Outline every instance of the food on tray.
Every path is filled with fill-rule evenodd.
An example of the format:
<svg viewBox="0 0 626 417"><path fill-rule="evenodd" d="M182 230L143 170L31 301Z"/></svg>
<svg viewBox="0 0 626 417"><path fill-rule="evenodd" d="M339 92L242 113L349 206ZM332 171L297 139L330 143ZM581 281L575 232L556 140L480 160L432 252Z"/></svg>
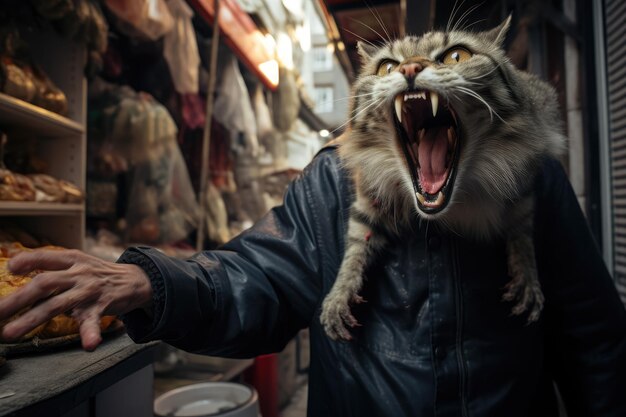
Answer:
<svg viewBox="0 0 626 417"><path fill-rule="evenodd" d="M23 245L19 242L0 242L0 259L5 258L10 258L14 256L18 253L24 251L31 251L36 250L30 248ZM59 246L47 245L45 246L38 246L37 249L56 250L62 250L66 248Z"/></svg>
<svg viewBox="0 0 626 417"><path fill-rule="evenodd" d="M76 203L82 202L84 198L83 192L75 185L67 181L57 179L51 176L44 174L30 174L29 177L32 181L36 189L36 201L41 202L53 202Z"/></svg>
<svg viewBox="0 0 626 417"><path fill-rule="evenodd" d="M81 203L84 199L84 194L77 186L67 181L58 179L45 174L31 174L27 176L12 172L6 169L0 169L0 200L19 201L53 202L68 203Z"/></svg>
<svg viewBox="0 0 626 417"><path fill-rule="evenodd" d="M0 200L19 201L34 201L35 199L36 189L31 179L23 175L14 173L5 169L0 169Z"/></svg>
<svg viewBox="0 0 626 417"><path fill-rule="evenodd" d="M58 180L46 174L32 174L28 176L33 182L36 189L36 201L58 202L63 201L65 192L61 187Z"/></svg>
<svg viewBox="0 0 626 417"><path fill-rule="evenodd" d="M20 341L27 341L35 337L45 339L73 335L79 332L79 326L75 319L66 314L60 314L49 321L39 326L24 336ZM17 275L12 273L7 269L7 265L10 258L4 257L0 257L0 298L13 293L26 284L31 281L38 272L37 270L25 275ZM101 318L100 327L103 331L109 328L116 319L114 316L105 316ZM4 321L0 322L0 327L12 320L24 314L29 309L24 309L9 319ZM51 247L57 249L59 247ZM2 342L1 336L0 342Z"/></svg>
<svg viewBox="0 0 626 417"><path fill-rule="evenodd" d="M59 180L59 184L65 193L63 202L72 203L79 203L83 201L84 195L82 191L75 185L67 181Z"/></svg>

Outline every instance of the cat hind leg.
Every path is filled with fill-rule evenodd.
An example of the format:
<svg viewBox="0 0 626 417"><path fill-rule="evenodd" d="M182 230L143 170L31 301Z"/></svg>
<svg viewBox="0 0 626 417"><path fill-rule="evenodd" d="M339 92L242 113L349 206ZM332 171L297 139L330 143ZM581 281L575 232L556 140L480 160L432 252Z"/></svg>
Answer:
<svg viewBox="0 0 626 417"><path fill-rule="evenodd" d="M511 281L506 285L503 300L516 302L512 309L512 315L520 315L528 311L528 323L534 322L539 319L545 300L542 292L537 270L533 237L534 200L529 197L516 209L520 212L518 219L519 223L514 232L508 234L506 244L508 268Z"/></svg>
<svg viewBox="0 0 626 417"><path fill-rule="evenodd" d="M368 262L374 251L384 245L384 238L373 233L369 226L351 218L349 225L345 254L336 280L331 290L325 298L322 304L322 309L320 320L327 335L334 340L352 340L348 327L352 328L360 325L352 313L349 305L362 303L366 301L358 294L362 287L363 281L363 274Z"/></svg>

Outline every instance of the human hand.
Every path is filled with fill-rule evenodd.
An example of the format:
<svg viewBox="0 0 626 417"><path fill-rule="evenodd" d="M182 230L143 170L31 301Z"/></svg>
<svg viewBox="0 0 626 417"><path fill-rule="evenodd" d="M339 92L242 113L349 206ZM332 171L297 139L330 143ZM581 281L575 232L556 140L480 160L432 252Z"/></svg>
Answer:
<svg viewBox="0 0 626 417"><path fill-rule="evenodd" d="M123 314L138 308L149 308L152 300L152 290L148 277L140 267L130 264L121 264L105 261L77 250L39 250L30 252L22 252L9 261L8 267L11 272L17 274L25 274L34 270L43 270L27 284L15 292L0 299L0 322L12 316L23 309L32 306L27 312L4 326L1 330L1 337L6 340L16 340L39 325L62 313L66 312L79 322L82 347L89 352L93 350L101 343L100 318L104 315L114 315Z"/></svg>

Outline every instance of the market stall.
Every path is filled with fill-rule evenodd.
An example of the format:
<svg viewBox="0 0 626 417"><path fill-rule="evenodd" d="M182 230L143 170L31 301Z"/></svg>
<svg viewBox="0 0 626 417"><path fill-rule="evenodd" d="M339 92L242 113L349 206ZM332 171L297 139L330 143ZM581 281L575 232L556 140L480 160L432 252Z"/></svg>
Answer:
<svg viewBox="0 0 626 417"><path fill-rule="evenodd" d="M215 248L242 231L280 201L286 187L322 146L327 125L313 112L297 72L288 61L270 30L235 1L148 0L136 2L82 0L26 1L11 0L0 6L0 245L3 263L20 251L45 247L82 249L103 259L115 260L128 245L155 245L170 255L185 258L198 250ZM154 344L133 345L118 321L95 353L82 352L76 329L53 339L43 333L13 343L1 342L0 414L67 416L147 415L154 397L169 389L199 381L246 380L254 384L273 379L260 390L260 401L264 416L276 415L278 404L288 399L278 386L279 380L292 385L305 368L301 352L307 350L306 335L291 343L282 356L239 361L209 359ZM5 279L4 284L10 293L15 285ZM294 23L286 18L282 31Z"/></svg>

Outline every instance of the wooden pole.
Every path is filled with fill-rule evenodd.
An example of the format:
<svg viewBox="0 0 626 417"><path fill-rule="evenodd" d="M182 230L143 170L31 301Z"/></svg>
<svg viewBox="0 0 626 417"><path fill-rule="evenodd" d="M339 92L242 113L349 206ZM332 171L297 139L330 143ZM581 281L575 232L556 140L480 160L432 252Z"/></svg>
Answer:
<svg viewBox="0 0 626 417"><path fill-rule="evenodd" d="M209 175L209 154L211 139L211 127L213 114L218 52L220 32L219 22L220 0L214 0L214 10L213 33L210 47L209 80L207 88L206 103L206 117L203 135L200 187L199 194L200 216L197 233L196 246L196 251L199 252L204 249L203 245L205 236L205 221Z"/></svg>

